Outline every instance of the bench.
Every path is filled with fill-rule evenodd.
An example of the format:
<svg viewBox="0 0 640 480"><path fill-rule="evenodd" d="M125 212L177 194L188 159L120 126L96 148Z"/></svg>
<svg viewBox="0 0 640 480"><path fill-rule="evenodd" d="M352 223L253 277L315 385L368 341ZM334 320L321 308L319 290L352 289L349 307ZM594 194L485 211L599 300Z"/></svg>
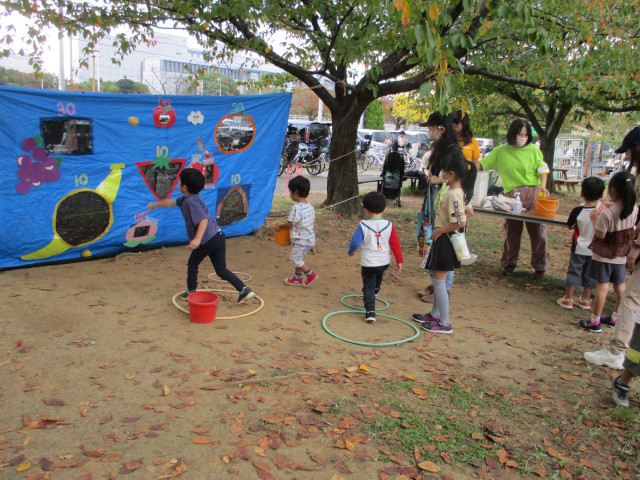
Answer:
<svg viewBox="0 0 640 480"><path fill-rule="evenodd" d="M376 186L376 190L377 192L381 192L382 178L376 178L378 179L364 180L359 180L358 182L359 186L361 184L374 183L374 181L377 185Z"/></svg>
<svg viewBox="0 0 640 480"><path fill-rule="evenodd" d="M579 184L581 180L577 179L554 179L554 186L559 192L560 190L561 192L563 184L567 189L567 191L571 191L575 192L576 191L575 186Z"/></svg>

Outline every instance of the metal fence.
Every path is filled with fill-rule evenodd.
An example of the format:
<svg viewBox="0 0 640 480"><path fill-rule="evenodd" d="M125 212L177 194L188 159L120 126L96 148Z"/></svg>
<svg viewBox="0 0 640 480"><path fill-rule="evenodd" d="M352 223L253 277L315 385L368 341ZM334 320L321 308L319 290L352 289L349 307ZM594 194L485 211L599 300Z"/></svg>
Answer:
<svg viewBox="0 0 640 480"><path fill-rule="evenodd" d="M587 145L586 140L578 138L557 138L555 143L554 162L554 169L559 168L566 169L566 177L580 179L583 177L586 151ZM560 179L561 172L556 171L554 174L554 179Z"/></svg>

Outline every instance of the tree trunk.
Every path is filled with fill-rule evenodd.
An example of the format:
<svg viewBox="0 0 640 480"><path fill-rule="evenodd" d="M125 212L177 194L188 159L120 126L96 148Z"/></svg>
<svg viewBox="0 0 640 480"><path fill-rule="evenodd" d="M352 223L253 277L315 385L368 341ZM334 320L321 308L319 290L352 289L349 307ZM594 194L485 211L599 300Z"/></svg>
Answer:
<svg viewBox="0 0 640 480"><path fill-rule="evenodd" d="M546 113L544 135L540 135L540 148L543 154L543 159L548 166L550 171L547 180L547 189L552 192L554 185L553 178L553 172L556 140L560 133L563 124L566 118L573 107L573 104L563 102L558 104L552 101Z"/></svg>
<svg viewBox="0 0 640 480"><path fill-rule="evenodd" d="M332 125L333 131L330 149L330 155L331 161L328 173L326 205L344 202L335 206L335 210L342 215L349 216L362 214L362 207L359 199L358 174L355 154L357 131L359 119L359 115L339 114L342 112L332 112Z"/></svg>
<svg viewBox="0 0 640 480"><path fill-rule="evenodd" d="M555 142L557 137L557 133L551 138L546 135L540 137L540 149L542 152L545 163L549 166L550 172L547 178L547 186L546 186L549 191L553 191L554 184L553 181L553 167L555 151Z"/></svg>

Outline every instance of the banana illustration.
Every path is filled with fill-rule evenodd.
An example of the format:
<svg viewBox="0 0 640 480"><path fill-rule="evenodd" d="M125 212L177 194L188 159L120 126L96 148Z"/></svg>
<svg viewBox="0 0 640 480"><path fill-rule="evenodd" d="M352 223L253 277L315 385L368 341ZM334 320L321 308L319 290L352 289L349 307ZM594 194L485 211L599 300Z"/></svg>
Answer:
<svg viewBox="0 0 640 480"><path fill-rule="evenodd" d="M55 207L52 221L54 235L49 245L32 253L22 256L21 260L35 260L47 258L60 254L71 248L77 248L90 244L103 237L109 230L113 222L113 214L112 205L117 195L121 179L121 170L126 166L122 164L114 164L110 166L111 171L96 189L83 188L74 190L59 200Z"/></svg>

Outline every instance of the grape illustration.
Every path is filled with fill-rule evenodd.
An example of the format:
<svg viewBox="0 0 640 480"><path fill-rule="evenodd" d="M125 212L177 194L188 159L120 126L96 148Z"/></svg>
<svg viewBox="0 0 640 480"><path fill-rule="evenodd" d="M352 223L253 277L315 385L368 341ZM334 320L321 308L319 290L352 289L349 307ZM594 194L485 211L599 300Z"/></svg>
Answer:
<svg viewBox="0 0 640 480"><path fill-rule="evenodd" d="M47 156L47 152L45 148L39 147L37 147L32 150L32 155L34 160L40 161L44 160Z"/></svg>
<svg viewBox="0 0 640 480"><path fill-rule="evenodd" d="M17 191L21 194L27 194L32 187L38 187L44 183L50 183L59 180L60 176L60 172L57 166L58 163L56 159L48 156L46 149L37 146L37 141L32 137L22 140L21 147L26 151L31 152L33 159L27 154L22 154L18 156L16 162L19 167L17 175L20 180L16 186Z"/></svg>
<svg viewBox="0 0 640 480"><path fill-rule="evenodd" d="M29 152L36 148L37 144L36 140L32 137L28 137L23 140L21 146L23 150Z"/></svg>

